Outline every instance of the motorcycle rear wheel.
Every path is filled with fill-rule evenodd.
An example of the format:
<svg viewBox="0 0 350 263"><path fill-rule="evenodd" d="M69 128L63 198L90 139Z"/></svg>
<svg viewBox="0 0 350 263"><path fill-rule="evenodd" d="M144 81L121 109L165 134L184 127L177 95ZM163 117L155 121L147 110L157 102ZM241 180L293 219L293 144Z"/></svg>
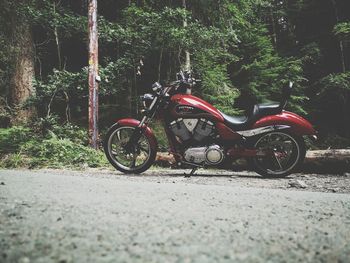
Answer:
<svg viewBox="0 0 350 263"><path fill-rule="evenodd" d="M306 148L305 143L302 137L283 131L279 131L277 132L272 132L258 136L252 141L252 145L255 149L264 151L271 152L272 156L270 157L253 157L249 160L253 170L264 177L271 178L286 177L297 170L304 160L306 152Z"/></svg>
<svg viewBox="0 0 350 263"><path fill-rule="evenodd" d="M138 174L143 172L150 168L150 166L154 163L156 156L157 150L152 147L151 139L143 133L131 152L126 150L126 145L129 141L136 127L128 126L113 125L108 131L105 138L104 143L104 151L109 162L118 170L124 173L129 174Z"/></svg>

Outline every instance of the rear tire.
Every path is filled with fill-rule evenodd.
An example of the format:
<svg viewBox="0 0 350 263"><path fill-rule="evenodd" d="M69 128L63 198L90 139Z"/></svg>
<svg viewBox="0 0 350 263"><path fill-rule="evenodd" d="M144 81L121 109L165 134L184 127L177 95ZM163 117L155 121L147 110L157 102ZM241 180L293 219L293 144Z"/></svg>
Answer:
<svg viewBox="0 0 350 263"><path fill-rule="evenodd" d="M294 134L282 131L272 132L258 136L251 141L251 146L256 149L265 149L272 150L273 154L273 157L252 157L249 162L254 171L266 178L274 178L285 177L296 171L304 161L306 152L306 148L305 143L302 137Z"/></svg>
<svg viewBox="0 0 350 263"><path fill-rule="evenodd" d="M153 147L151 143L152 139L145 134L143 134L138 142L139 147L138 152L140 153L133 152L135 153L127 154L125 151L122 144L117 142L123 141L119 138L122 137L121 133L123 130L124 136L124 143L128 141L128 135L131 135L135 127L129 126L122 126L118 124L114 124L108 131L105 137L103 145L104 147L104 151L109 162L118 170L124 173L129 174L138 174L143 172L150 168L154 162L156 157L157 149ZM144 161L140 157L139 160L140 164L137 164L137 159L140 155L142 151L145 156ZM116 146L120 146L117 150ZM144 145L140 146L142 142ZM130 157L128 160L128 155ZM128 167L128 162L130 163Z"/></svg>

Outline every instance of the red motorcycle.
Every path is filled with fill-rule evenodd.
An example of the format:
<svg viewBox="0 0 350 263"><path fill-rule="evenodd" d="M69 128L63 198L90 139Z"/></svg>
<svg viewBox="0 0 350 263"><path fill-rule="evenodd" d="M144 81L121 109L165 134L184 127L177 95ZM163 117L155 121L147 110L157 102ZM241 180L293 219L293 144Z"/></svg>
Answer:
<svg viewBox="0 0 350 263"><path fill-rule="evenodd" d="M174 157L178 166L192 167L191 176L198 168L213 167L227 167L234 159L247 158L253 169L262 176L269 177L282 177L291 174L304 160L306 149L303 136L308 135L315 138L316 131L309 122L296 114L283 110L291 93L293 84L291 82L282 91L282 99L280 103L266 104L257 104L249 115L239 117L226 115L205 101L190 94L197 81L188 74L181 72L176 76L178 80L167 86L163 87L157 82L152 85L153 94L144 94L141 99L144 108L142 121L129 118L120 120L109 129L104 142L104 149L109 162L117 169L125 173L140 173L146 171L155 161L157 150L157 141L153 132L148 125L154 117L161 119L169 142L170 152Z"/></svg>

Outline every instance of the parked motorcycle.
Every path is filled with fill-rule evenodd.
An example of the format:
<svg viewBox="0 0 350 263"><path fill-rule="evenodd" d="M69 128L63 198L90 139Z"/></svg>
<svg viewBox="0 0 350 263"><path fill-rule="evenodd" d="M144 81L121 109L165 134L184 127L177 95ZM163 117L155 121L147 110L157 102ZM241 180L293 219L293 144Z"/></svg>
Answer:
<svg viewBox="0 0 350 263"><path fill-rule="evenodd" d="M141 173L145 171L154 163L157 152L157 140L149 125L154 117L162 120L170 148L169 152L174 156L178 166L192 167L191 176L198 168L215 167L226 167L234 160L240 158L247 158L252 168L259 174L265 177L283 177L292 173L303 162L306 152L305 143L303 137L307 135L315 137L316 131L308 121L294 113L286 111L284 109L291 94L293 82L282 89L282 98L280 103L256 104L248 116L228 116L205 101L191 94L192 89L198 81L192 77L190 73L179 72L176 81L164 87L157 82L152 85L153 94L145 94L140 98L143 105L143 117L141 121L129 118L117 121L109 130L104 141L104 149L109 162L117 169L125 173Z"/></svg>

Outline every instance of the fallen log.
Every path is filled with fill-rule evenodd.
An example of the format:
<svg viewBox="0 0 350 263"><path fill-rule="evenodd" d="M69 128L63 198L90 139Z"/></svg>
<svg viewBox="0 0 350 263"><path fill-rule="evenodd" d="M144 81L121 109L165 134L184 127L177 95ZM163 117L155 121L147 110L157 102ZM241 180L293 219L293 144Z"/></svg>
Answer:
<svg viewBox="0 0 350 263"><path fill-rule="evenodd" d="M341 174L345 173L350 172L350 149L331 149L327 150L316 150L308 151L306 155L305 160L303 164L300 169L303 172L311 173L334 174ZM156 165L163 167L168 167L176 165L173 155L163 152L158 152L156 160ZM243 170L250 169L249 168L245 160L239 160L234 163L233 169L238 171Z"/></svg>
<svg viewBox="0 0 350 263"><path fill-rule="evenodd" d="M311 173L336 174L341 174L345 173L350 172L350 149L331 149L327 150L318 150L308 151L304 162L301 168L303 172Z"/></svg>
<svg viewBox="0 0 350 263"><path fill-rule="evenodd" d="M308 151L306 155L305 161L311 161L330 160L336 160L343 161L350 160L350 149L329 149L327 150L316 150Z"/></svg>

